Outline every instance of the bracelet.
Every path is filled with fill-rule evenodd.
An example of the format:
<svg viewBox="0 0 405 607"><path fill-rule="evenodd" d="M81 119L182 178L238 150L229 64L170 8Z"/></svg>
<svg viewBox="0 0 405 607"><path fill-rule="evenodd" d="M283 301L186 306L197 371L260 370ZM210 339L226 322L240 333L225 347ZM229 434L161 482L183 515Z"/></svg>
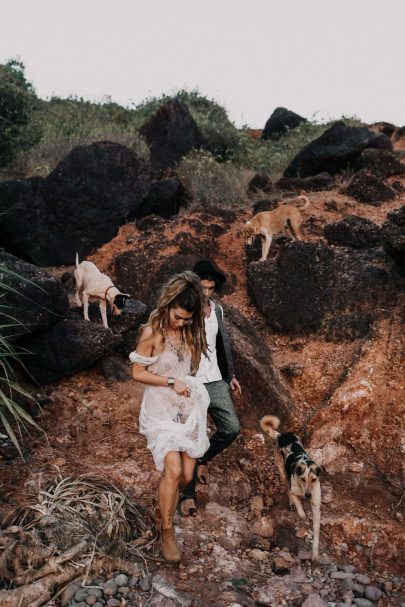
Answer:
<svg viewBox="0 0 405 607"><path fill-rule="evenodd" d="M173 388L174 388L175 380L173 377L168 377L167 380L167 386Z"/></svg>

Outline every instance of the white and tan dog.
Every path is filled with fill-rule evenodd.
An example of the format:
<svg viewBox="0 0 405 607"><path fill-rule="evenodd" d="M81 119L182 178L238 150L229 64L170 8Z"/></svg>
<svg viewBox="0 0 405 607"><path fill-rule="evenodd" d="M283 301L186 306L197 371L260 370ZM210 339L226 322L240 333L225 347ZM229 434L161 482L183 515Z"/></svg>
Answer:
<svg viewBox="0 0 405 607"><path fill-rule="evenodd" d="M321 494L320 477L325 471L324 467L315 463L305 451L299 437L292 433L279 433L277 429L281 421L276 417L271 415L266 415L261 419L260 424L264 432L277 441L277 447L275 458L281 479L286 483L290 506L295 506L300 518L306 519L306 515L302 507L300 498L311 499L313 522L313 536L312 559L315 565L319 563L319 547Z"/></svg>
<svg viewBox="0 0 405 607"><path fill-rule="evenodd" d="M303 220L301 213L298 206L303 205L299 208L306 209L310 204L309 198L301 194L299 197L281 205L275 209L258 213L248 220L241 230L242 235L245 239L246 244L252 244L256 234L262 238L262 255L259 261L266 261L274 235L284 233L289 229L289 231L295 240L302 240L303 238L300 228Z"/></svg>
<svg viewBox="0 0 405 607"><path fill-rule="evenodd" d="M111 279L106 275L100 272L96 265L89 261L82 261L80 264L78 254L76 254L76 267L74 274L76 285L76 300L79 307L83 305L84 319L89 321L88 310L89 301L98 301L101 315L104 327L108 329L107 316L107 302L110 304L113 315L119 316L123 310L128 294L122 294L114 285Z"/></svg>

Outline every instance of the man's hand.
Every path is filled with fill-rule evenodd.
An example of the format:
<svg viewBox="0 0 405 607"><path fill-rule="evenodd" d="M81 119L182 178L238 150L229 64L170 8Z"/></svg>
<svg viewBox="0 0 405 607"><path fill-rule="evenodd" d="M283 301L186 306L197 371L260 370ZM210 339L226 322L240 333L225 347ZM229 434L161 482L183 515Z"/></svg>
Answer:
<svg viewBox="0 0 405 607"><path fill-rule="evenodd" d="M241 387L238 381L235 376L231 379L230 383L230 387L233 392L235 389L237 394L241 394Z"/></svg>

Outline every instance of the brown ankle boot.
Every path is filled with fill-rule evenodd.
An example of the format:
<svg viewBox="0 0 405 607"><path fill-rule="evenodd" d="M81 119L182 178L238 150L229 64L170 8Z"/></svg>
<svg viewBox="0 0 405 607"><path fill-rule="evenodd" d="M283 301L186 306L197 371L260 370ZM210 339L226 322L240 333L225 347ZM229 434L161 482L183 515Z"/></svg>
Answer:
<svg viewBox="0 0 405 607"><path fill-rule="evenodd" d="M181 560L181 553L176 543L173 527L161 530L161 549L164 557L166 561L173 562L177 562Z"/></svg>

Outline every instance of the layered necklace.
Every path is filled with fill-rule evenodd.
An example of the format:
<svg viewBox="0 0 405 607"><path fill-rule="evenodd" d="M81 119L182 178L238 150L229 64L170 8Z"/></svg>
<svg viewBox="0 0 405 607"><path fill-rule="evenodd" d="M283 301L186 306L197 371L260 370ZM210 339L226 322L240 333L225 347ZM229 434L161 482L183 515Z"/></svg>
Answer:
<svg viewBox="0 0 405 607"><path fill-rule="evenodd" d="M181 343L179 347L176 347L171 341L167 332L166 330L165 332L165 336L169 346L173 352L177 355L178 361L179 362L184 362L184 339L182 331L181 333Z"/></svg>

